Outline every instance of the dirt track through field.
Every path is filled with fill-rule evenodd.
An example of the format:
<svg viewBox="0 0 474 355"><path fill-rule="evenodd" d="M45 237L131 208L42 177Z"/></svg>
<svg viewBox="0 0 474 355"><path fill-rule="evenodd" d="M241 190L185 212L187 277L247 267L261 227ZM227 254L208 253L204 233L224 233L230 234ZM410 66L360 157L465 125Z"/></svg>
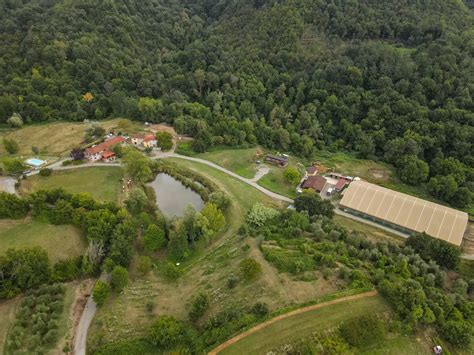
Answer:
<svg viewBox="0 0 474 355"><path fill-rule="evenodd" d="M343 302L355 300L367 297L371 297L377 295L377 290L371 291L355 295L343 297L326 302L310 306L304 307L276 317L271 319L256 326L232 338L221 344L217 347L208 353L208 355L215 355L244 338L259 331L260 330L269 326L270 325L282 320L299 314L318 309Z"/></svg>

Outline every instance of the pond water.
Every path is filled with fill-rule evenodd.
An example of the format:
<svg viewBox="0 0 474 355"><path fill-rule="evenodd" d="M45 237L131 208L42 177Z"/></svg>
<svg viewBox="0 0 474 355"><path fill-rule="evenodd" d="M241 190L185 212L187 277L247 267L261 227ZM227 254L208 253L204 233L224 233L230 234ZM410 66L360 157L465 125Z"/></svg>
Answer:
<svg viewBox="0 0 474 355"><path fill-rule="evenodd" d="M154 181L149 184L154 190L156 197L157 204L159 208L166 217L171 218L175 216L178 217L182 217L184 213L185 209L188 204L192 204L198 212L201 210L204 204L201 196L189 188L185 187L182 183L169 175L164 173L159 173Z"/></svg>

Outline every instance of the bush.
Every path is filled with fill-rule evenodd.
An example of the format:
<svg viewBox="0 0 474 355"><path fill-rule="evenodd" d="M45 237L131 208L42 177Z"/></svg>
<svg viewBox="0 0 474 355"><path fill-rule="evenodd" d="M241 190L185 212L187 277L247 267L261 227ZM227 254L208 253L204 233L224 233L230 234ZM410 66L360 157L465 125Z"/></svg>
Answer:
<svg viewBox="0 0 474 355"><path fill-rule="evenodd" d="M29 211L29 205L27 201L15 195L4 192L0 192L0 218L15 218L13 219L25 217Z"/></svg>
<svg viewBox="0 0 474 355"><path fill-rule="evenodd" d="M18 144L15 140L11 139L4 138L3 140L3 144L6 151L10 154L17 154L20 148Z"/></svg>
<svg viewBox="0 0 474 355"><path fill-rule="evenodd" d="M176 280L177 279L181 276L182 272L175 264L171 262L168 262L164 264L163 268L163 272L166 277L170 279Z"/></svg>
<svg viewBox="0 0 474 355"><path fill-rule="evenodd" d="M230 275L227 280L227 286L229 289L233 289L237 284L239 280L239 278L235 275Z"/></svg>
<svg viewBox="0 0 474 355"><path fill-rule="evenodd" d="M48 168L44 168L40 170L39 175L45 177L47 177L51 175L52 173L52 169Z"/></svg>
<svg viewBox="0 0 474 355"><path fill-rule="evenodd" d="M251 309L251 312L257 316L258 317L263 317L267 315L269 311L268 308L267 304L263 302L256 302Z"/></svg>
<svg viewBox="0 0 474 355"><path fill-rule="evenodd" d="M95 285L92 293L93 299L99 307L103 306L108 298L110 294L110 285L107 283L99 280Z"/></svg>
<svg viewBox="0 0 474 355"><path fill-rule="evenodd" d="M251 280L256 278L261 274L262 270L261 266L258 262L253 259L249 258L245 259L240 262L240 269L244 279L249 280Z"/></svg>
<svg viewBox="0 0 474 355"><path fill-rule="evenodd" d="M194 297L191 304L191 309L189 313L189 316L192 321L195 321L199 319L205 312L208 309L209 305L209 299L207 294L201 292Z"/></svg>
<svg viewBox="0 0 474 355"><path fill-rule="evenodd" d="M465 348L469 347L471 340L471 336L473 332L472 326L467 322L460 320L451 320L440 324L440 330L441 336L453 345L459 348Z"/></svg>
<svg viewBox="0 0 474 355"><path fill-rule="evenodd" d="M142 275L145 275L149 273L152 267L152 261L150 257L144 256L140 256L138 259L137 264L137 268L138 272Z"/></svg>
<svg viewBox="0 0 474 355"><path fill-rule="evenodd" d="M160 348L165 349L170 349L174 348L180 344L184 343L186 339L186 330L183 324L171 316L165 315L159 317L151 327L148 339L154 345Z"/></svg>
<svg viewBox="0 0 474 355"><path fill-rule="evenodd" d="M385 329L383 321L376 316L371 314L367 314L357 318L344 322L340 327L341 334L348 344L355 347L362 348L367 347L383 340L385 336Z"/></svg>
<svg viewBox="0 0 474 355"><path fill-rule="evenodd" d="M154 310L156 306L155 302L153 301L147 301L146 305L145 303L145 308L147 312L151 314Z"/></svg>
<svg viewBox="0 0 474 355"><path fill-rule="evenodd" d="M127 269L121 266L115 266L112 271L111 274L111 285L113 290L117 292L120 292L127 286L128 282L128 273Z"/></svg>

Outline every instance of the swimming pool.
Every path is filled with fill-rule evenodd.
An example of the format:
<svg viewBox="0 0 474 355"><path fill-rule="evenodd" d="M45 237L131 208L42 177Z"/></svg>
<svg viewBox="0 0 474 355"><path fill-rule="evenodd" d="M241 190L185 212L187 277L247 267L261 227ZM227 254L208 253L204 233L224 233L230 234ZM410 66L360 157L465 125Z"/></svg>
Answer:
<svg viewBox="0 0 474 355"><path fill-rule="evenodd" d="M47 162L45 161L40 159L34 158L30 158L25 161L25 163L31 166L38 167L43 165Z"/></svg>

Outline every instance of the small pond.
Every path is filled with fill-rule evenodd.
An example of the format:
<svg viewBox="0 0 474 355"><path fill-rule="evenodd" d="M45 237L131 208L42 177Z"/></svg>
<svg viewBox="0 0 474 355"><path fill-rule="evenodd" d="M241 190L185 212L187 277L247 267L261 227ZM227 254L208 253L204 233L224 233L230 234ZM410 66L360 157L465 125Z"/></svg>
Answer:
<svg viewBox="0 0 474 355"><path fill-rule="evenodd" d="M166 217L171 218L175 216L178 217L182 217L184 213L185 209L188 204L192 204L198 212L201 210L204 204L204 203L200 195L189 188L185 187L182 183L169 175L164 173L159 173L154 181L148 184L154 189L156 197L157 204L159 208Z"/></svg>

